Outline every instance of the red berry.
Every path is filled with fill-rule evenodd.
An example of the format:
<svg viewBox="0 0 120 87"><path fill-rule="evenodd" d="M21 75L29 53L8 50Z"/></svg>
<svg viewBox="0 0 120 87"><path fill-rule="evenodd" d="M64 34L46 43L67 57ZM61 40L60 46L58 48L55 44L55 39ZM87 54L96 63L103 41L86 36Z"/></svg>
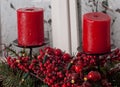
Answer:
<svg viewBox="0 0 120 87"><path fill-rule="evenodd" d="M44 55L44 52L41 48L39 52L41 54L39 55Z"/></svg>
<svg viewBox="0 0 120 87"><path fill-rule="evenodd" d="M76 56L78 57L82 55L81 51L80 53L79 51Z"/></svg>
<svg viewBox="0 0 120 87"><path fill-rule="evenodd" d="M52 48L48 46L43 49L46 51L50 49Z"/></svg>
<svg viewBox="0 0 120 87"><path fill-rule="evenodd" d="M66 53L63 55L63 60L66 61L67 61L71 58L70 54Z"/></svg>
<svg viewBox="0 0 120 87"><path fill-rule="evenodd" d="M60 87L56 82L55 87Z"/></svg>
<svg viewBox="0 0 120 87"><path fill-rule="evenodd" d="M82 71L83 67L82 65L75 65L75 70L78 74L79 73Z"/></svg>
<svg viewBox="0 0 120 87"><path fill-rule="evenodd" d="M45 47L45 49L44 49L47 54L54 54L53 49L54 48L49 47Z"/></svg>
<svg viewBox="0 0 120 87"><path fill-rule="evenodd" d="M95 81L97 81L101 79L101 74L97 71L90 71L88 74L87 78L90 80Z"/></svg>
<svg viewBox="0 0 120 87"><path fill-rule="evenodd" d="M67 85L65 84L63 84L62 87L67 87Z"/></svg>
<svg viewBox="0 0 120 87"><path fill-rule="evenodd" d="M67 87L71 86L71 83L69 82L67 82Z"/></svg>
<svg viewBox="0 0 120 87"><path fill-rule="evenodd" d="M37 63L38 62L35 58L34 60L33 58L32 63Z"/></svg>
<svg viewBox="0 0 120 87"><path fill-rule="evenodd" d="M96 64L96 60L95 59L91 59L90 62L91 65L95 65Z"/></svg>
<svg viewBox="0 0 120 87"><path fill-rule="evenodd" d="M54 70L57 71L58 71L58 67L55 67Z"/></svg>
<svg viewBox="0 0 120 87"><path fill-rule="evenodd" d="M61 56L62 55L62 51L59 49L55 49L55 51L54 52L56 56Z"/></svg>
<svg viewBox="0 0 120 87"><path fill-rule="evenodd" d="M7 59L8 65L10 63L12 59L10 58L12 57L7 57Z"/></svg>
<svg viewBox="0 0 120 87"><path fill-rule="evenodd" d="M42 59L42 57L43 56L39 55L37 56L38 60Z"/></svg>
<svg viewBox="0 0 120 87"><path fill-rule="evenodd" d="M83 81L82 87L92 87L92 86L89 82L85 81L84 83Z"/></svg>
<svg viewBox="0 0 120 87"><path fill-rule="evenodd" d="M79 77L77 73L72 73L71 76L72 81L73 80L77 80L78 76Z"/></svg>

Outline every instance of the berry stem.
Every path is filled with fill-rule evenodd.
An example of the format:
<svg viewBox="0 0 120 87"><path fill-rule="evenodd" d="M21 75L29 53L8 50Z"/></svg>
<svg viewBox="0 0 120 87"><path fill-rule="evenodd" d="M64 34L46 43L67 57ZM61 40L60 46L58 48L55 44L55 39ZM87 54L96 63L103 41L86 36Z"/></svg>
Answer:
<svg viewBox="0 0 120 87"><path fill-rule="evenodd" d="M29 53L30 59L32 59L32 49L31 47Z"/></svg>
<svg viewBox="0 0 120 87"><path fill-rule="evenodd" d="M99 55L96 55L96 62L98 70L99 72L100 70L100 62Z"/></svg>

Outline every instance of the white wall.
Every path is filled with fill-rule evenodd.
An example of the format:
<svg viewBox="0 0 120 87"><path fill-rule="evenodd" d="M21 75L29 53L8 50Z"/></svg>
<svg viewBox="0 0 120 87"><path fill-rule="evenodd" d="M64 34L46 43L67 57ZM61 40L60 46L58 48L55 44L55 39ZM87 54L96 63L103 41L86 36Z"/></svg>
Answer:
<svg viewBox="0 0 120 87"><path fill-rule="evenodd" d="M113 46L118 47L120 48L120 0L110 0L109 3L109 8L113 11L108 11L108 13L111 17L113 21L114 19L114 22L112 22L111 29L111 33Z"/></svg>

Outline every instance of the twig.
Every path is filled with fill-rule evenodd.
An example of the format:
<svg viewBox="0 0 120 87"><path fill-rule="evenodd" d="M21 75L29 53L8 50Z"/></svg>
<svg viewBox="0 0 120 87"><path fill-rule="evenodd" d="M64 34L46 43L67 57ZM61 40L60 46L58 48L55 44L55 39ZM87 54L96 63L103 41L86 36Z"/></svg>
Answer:
<svg viewBox="0 0 120 87"><path fill-rule="evenodd" d="M43 79L34 74L30 72L29 71L30 75L31 75L35 77L44 82Z"/></svg>
<svg viewBox="0 0 120 87"><path fill-rule="evenodd" d="M8 46L5 46L4 52L5 51L7 51L5 50L12 52L15 56L19 57L19 55L12 49Z"/></svg>

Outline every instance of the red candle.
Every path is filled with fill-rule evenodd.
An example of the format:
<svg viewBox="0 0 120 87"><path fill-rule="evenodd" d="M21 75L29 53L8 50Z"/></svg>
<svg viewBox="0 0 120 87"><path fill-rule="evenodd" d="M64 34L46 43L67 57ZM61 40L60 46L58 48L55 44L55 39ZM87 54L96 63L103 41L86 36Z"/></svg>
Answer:
<svg viewBox="0 0 120 87"><path fill-rule="evenodd" d="M92 13L88 13L83 16L83 28L82 35L83 33L82 37L83 36L82 38L83 44L82 48L83 46L83 51L90 54L102 54L110 52L111 47L110 44L110 20L111 20L109 16L108 15L101 12L94 12Z"/></svg>
<svg viewBox="0 0 120 87"><path fill-rule="evenodd" d="M44 30L43 15L43 10L42 8L38 8L32 7L34 8L21 8L17 10L18 28L18 44L21 46L31 46L42 45L44 42Z"/></svg>

